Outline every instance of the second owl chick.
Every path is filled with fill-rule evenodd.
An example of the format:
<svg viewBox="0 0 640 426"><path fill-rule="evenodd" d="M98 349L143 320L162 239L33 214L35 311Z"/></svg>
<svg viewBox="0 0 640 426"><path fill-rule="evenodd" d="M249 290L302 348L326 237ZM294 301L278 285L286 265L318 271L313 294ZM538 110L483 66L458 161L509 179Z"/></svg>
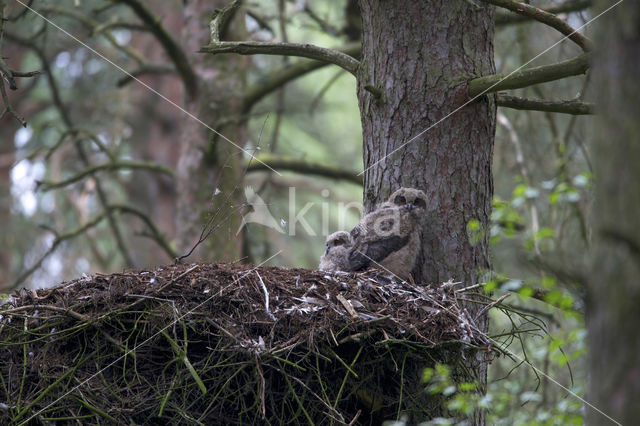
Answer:
<svg viewBox="0 0 640 426"><path fill-rule="evenodd" d="M349 250L351 249L352 242L350 234L345 231L338 231L328 236L326 240L326 247L325 252L321 258L318 269L324 271L344 271L346 272L351 270L348 259Z"/></svg>

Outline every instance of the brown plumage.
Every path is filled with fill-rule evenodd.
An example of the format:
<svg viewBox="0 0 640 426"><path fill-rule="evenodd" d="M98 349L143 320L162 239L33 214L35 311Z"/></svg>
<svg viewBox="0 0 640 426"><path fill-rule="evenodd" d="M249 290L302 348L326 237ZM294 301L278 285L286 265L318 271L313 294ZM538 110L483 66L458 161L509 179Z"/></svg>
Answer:
<svg viewBox="0 0 640 426"><path fill-rule="evenodd" d="M364 270L370 267L380 267L392 273L402 279L407 279L414 266L420 250L421 240L421 232L427 205L427 198L425 192L412 188L401 188L393 193L390 198L377 209L366 215L361 221L350 233L354 244L349 253L349 265L352 271Z"/></svg>
<svg viewBox="0 0 640 426"><path fill-rule="evenodd" d="M326 247L325 252L321 258L318 269L325 271L350 271L348 256L352 241L349 233L345 231L338 231L328 236L326 240Z"/></svg>

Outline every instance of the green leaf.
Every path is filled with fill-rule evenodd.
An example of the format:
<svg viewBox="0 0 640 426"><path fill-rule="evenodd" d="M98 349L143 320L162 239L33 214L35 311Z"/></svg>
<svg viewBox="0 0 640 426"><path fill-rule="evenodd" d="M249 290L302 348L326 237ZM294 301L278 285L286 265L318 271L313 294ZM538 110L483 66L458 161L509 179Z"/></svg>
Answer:
<svg viewBox="0 0 640 426"><path fill-rule="evenodd" d="M518 184L514 189L512 194L514 198L523 197L525 196L528 186L527 188L527 185L522 184Z"/></svg>
<svg viewBox="0 0 640 426"><path fill-rule="evenodd" d="M525 286L519 290L518 293L521 296L525 298L531 297L533 295L534 291L531 287L527 286Z"/></svg>
<svg viewBox="0 0 640 426"><path fill-rule="evenodd" d="M552 288L556 286L556 280L554 277L546 276L542 278L541 283L542 287L546 289Z"/></svg>

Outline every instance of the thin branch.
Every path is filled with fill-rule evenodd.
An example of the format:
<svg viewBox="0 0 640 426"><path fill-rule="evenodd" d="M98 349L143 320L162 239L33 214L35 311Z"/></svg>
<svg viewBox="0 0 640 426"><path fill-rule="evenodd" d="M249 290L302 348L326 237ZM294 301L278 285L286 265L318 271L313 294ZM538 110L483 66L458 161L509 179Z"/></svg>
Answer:
<svg viewBox="0 0 640 426"><path fill-rule="evenodd" d="M142 169L162 173L173 177L173 172L170 168L156 163L146 162L124 161L120 161L90 166L80 171L76 174L68 178L58 182L46 181L39 181L37 187L44 192L54 189L64 187L79 181L84 178L95 174L100 171L106 170L110 171L122 169Z"/></svg>
<svg viewBox="0 0 640 426"><path fill-rule="evenodd" d="M173 62L185 86L187 92L189 96L194 96L197 91L197 78L185 53L181 46L177 43L168 31L162 25L160 19L138 0L117 0L129 6L134 12L147 26L164 48L167 54Z"/></svg>
<svg viewBox="0 0 640 426"><path fill-rule="evenodd" d="M50 90L53 102L59 114L67 128L75 128L71 119L69 112L62 101L57 83L51 69L50 62L44 51L34 43L32 39L26 39L15 34L5 32L5 35L14 42L30 49L37 55L40 60L43 71L47 78L47 82ZM118 248L127 266L132 267L133 262L113 214L107 207L109 203L108 202L106 193L103 188L101 181L92 177L100 203L105 210L105 214L112 232ZM90 164L89 159L81 144L77 141L75 148L81 161L86 167Z"/></svg>
<svg viewBox="0 0 640 426"><path fill-rule="evenodd" d="M38 70L34 71L23 72L19 71L11 70L13 77L25 77L27 78L36 76L42 74L42 71Z"/></svg>
<svg viewBox="0 0 640 426"><path fill-rule="evenodd" d="M13 16L9 16L4 19L7 21L15 21L21 18L26 15L26 14L32 6L34 0L29 0L26 5L26 7L24 7L14 15Z"/></svg>
<svg viewBox="0 0 640 426"><path fill-rule="evenodd" d="M69 17L75 19L86 27L91 31L91 35L97 34L96 29L102 26L100 22L91 18L76 10L53 6L41 7L39 11L45 14L54 13L60 15ZM139 64L143 64L145 61L144 57L133 49L126 45L120 44L111 32L104 29L99 32L105 37L114 48L121 51L126 55L130 57Z"/></svg>
<svg viewBox="0 0 640 426"><path fill-rule="evenodd" d="M274 31L271 27L268 21L262 17L251 10L246 10L246 14L254 20L255 20L258 25L260 28L269 32L274 35Z"/></svg>
<svg viewBox="0 0 640 426"><path fill-rule="evenodd" d="M27 124L24 118L19 115L13 108L10 103L5 89L4 80L0 80L0 94L3 100L5 109L0 113L0 119L2 119L6 113L11 114L14 118L20 122L23 127L26 127Z"/></svg>
<svg viewBox="0 0 640 426"><path fill-rule="evenodd" d="M362 177L358 175L356 171L347 170L332 166L310 162L303 160L266 155L258 157L261 162L253 162L249 164L247 170L248 172L269 170L266 165L279 170L284 170L291 171L307 175L314 175L336 179L341 179L359 185L363 185Z"/></svg>
<svg viewBox="0 0 640 426"><path fill-rule="evenodd" d="M576 100L562 101L550 101L538 99L531 99L512 96L502 93L497 93L497 102L498 106L522 110L529 110L578 115L590 115L595 113L595 104Z"/></svg>
<svg viewBox="0 0 640 426"><path fill-rule="evenodd" d="M103 213L85 224L75 229L63 234L56 236L53 242L47 251L29 268L18 276L14 283L10 288L16 288L27 278L40 267L43 261L56 250L59 245L65 241L73 238L85 232L98 224L107 216Z"/></svg>
<svg viewBox="0 0 640 426"><path fill-rule="evenodd" d="M554 64L530 68L516 72L510 75L506 74L498 74L480 77L469 81L468 86L468 94L472 98L482 93L491 93L506 90L517 89L537 84L561 79L586 73L589 68L590 54L582 54L572 59Z"/></svg>
<svg viewBox="0 0 640 426"><path fill-rule="evenodd" d="M481 0L483 1L509 10L516 13L538 21L547 25L555 29L576 43L585 52L592 50L592 42L586 37L578 32L564 21L556 16L554 14L527 4L512 0Z"/></svg>
<svg viewBox="0 0 640 426"><path fill-rule="evenodd" d="M14 74L12 70L8 66L1 55L0 57L0 76L5 79L8 83L11 90L17 90L17 86L14 78ZM4 19L1 17L0 15L0 19ZM0 36L2 34L0 31Z"/></svg>
<svg viewBox="0 0 640 426"><path fill-rule="evenodd" d="M199 51L201 53L222 54L220 53L234 53L242 55L251 55L260 54L284 56L293 56L304 57L334 64L341 67L355 75L359 64L358 60L338 50L324 48L309 44L287 43L261 42L254 41L232 42L223 42L214 42L202 47Z"/></svg>
<svg viewBox="0 0 640 426"><path fill-rule="evenodd" d="M45 155L45 159L48 160L63 144L68 138L73 138L74 143L81 143L85 141L92 142L105 154L108 156L111 162L116 162L117 160L116 156L108 149L96 134L89 130L84 128L78 128L74 129L68 129L62 132L59 137L57 142L49 149Z"/></svg>
<svg viewBox="0 0 640 426"><path fill-rule="evenodd" d="M328 65L327 62L302 60L271 73L260 82L248 88L243 103L243 112L248 112L259 100L283 86L289 82L306 74ZM361 42L347 44L343 47L336 50L352 57L359 56L361 49Z"/></svg>
<svg viewBox="0 0 640 426"><path fill-rule="evenodd" d="M566 2L540 6L539 9L557 15L557 14L581 11L591 7L593 2L592 0L567 0ZM495 14L495 25L498 26L527 22L533 19L532 17L524 15L519 15L511 12L503 11L497 12Z"/></svg>
<svg viewBox="0 0 640 426"><path fill-rule="evenodd" d="M307 1L305 1L303 10L313 21L317 23L320 28L326 33L336 38L339 34L339 30L324 20L311 9Z"/></svg>
<svg viewBox="0 0 640 426"><path fill-rule="evenodd" d="M144 75L154 75L175 74L176 70L173 66L169 66L161 64L157 65L144 65L137 69L132 71L127 75L118 80L116 84L119 88L123 87L128 84L135 80L134 79Z"/></svg>
<svg viewBox="0 0 640 426"><path fill-rule="evenodd" d="M148 215L132 206L116 204L108 207L114 211L120 211L123 213L131 214L141 219L149 229L150 234L146 235L157 242L165 251L171 260L175 259L178 255L160 232Z"/></svg>

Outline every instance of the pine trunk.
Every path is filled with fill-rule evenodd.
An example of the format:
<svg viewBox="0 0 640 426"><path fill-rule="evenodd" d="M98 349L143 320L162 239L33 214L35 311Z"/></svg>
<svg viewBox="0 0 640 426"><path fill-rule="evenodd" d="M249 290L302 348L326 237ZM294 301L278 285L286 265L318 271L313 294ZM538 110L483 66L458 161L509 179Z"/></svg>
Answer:
<svg viewBox="0 0 640 426"><path fill-rule="evenodd" d="M589 283L587 319L590 345L590 369L589 403L622 424L636 424L640 416L640 340L638 329L640 322L640 179L640 87L637 80L640 73L640 3L627 1L622 3L603 15L597 22L597 49L594 64L594 85L597 91L599 112L596 116L592 142L595 178L595 199L593 211L593 258ZM589 408L587 418L589 424L613 424L601 413ZM598 12L613 4L609 1L600 1Z"/></svg>
<svg viewBox="0 0 640 426"><path fill-rule="evenodd" d="M466 231L469 220L477 220L486 230L490 217L493 188L491 169L496 108L493 96L481 98L461 108L467 100L466 81L475 77L496 73L493 58L493 7L477 2L438 0L425 1L405 0L399 1L361 0L363 36L362 61L358 85L358 93L364 140L364 200L367 212L387 198L392 191L400 187L412 187L424 190L430 201L420 260L413 273L416 283L439 283L452 279L471 285L478 282L480 274L489 269L488 241L487 236L472 244ZM486 363L482 360L471 360L480 381L486 384ZM477 425L484 422L483 415L479 413L473 420ZM474 306L469 306L470 312L478 309ZM486 319L480 326L486 330Z"/></svg>

